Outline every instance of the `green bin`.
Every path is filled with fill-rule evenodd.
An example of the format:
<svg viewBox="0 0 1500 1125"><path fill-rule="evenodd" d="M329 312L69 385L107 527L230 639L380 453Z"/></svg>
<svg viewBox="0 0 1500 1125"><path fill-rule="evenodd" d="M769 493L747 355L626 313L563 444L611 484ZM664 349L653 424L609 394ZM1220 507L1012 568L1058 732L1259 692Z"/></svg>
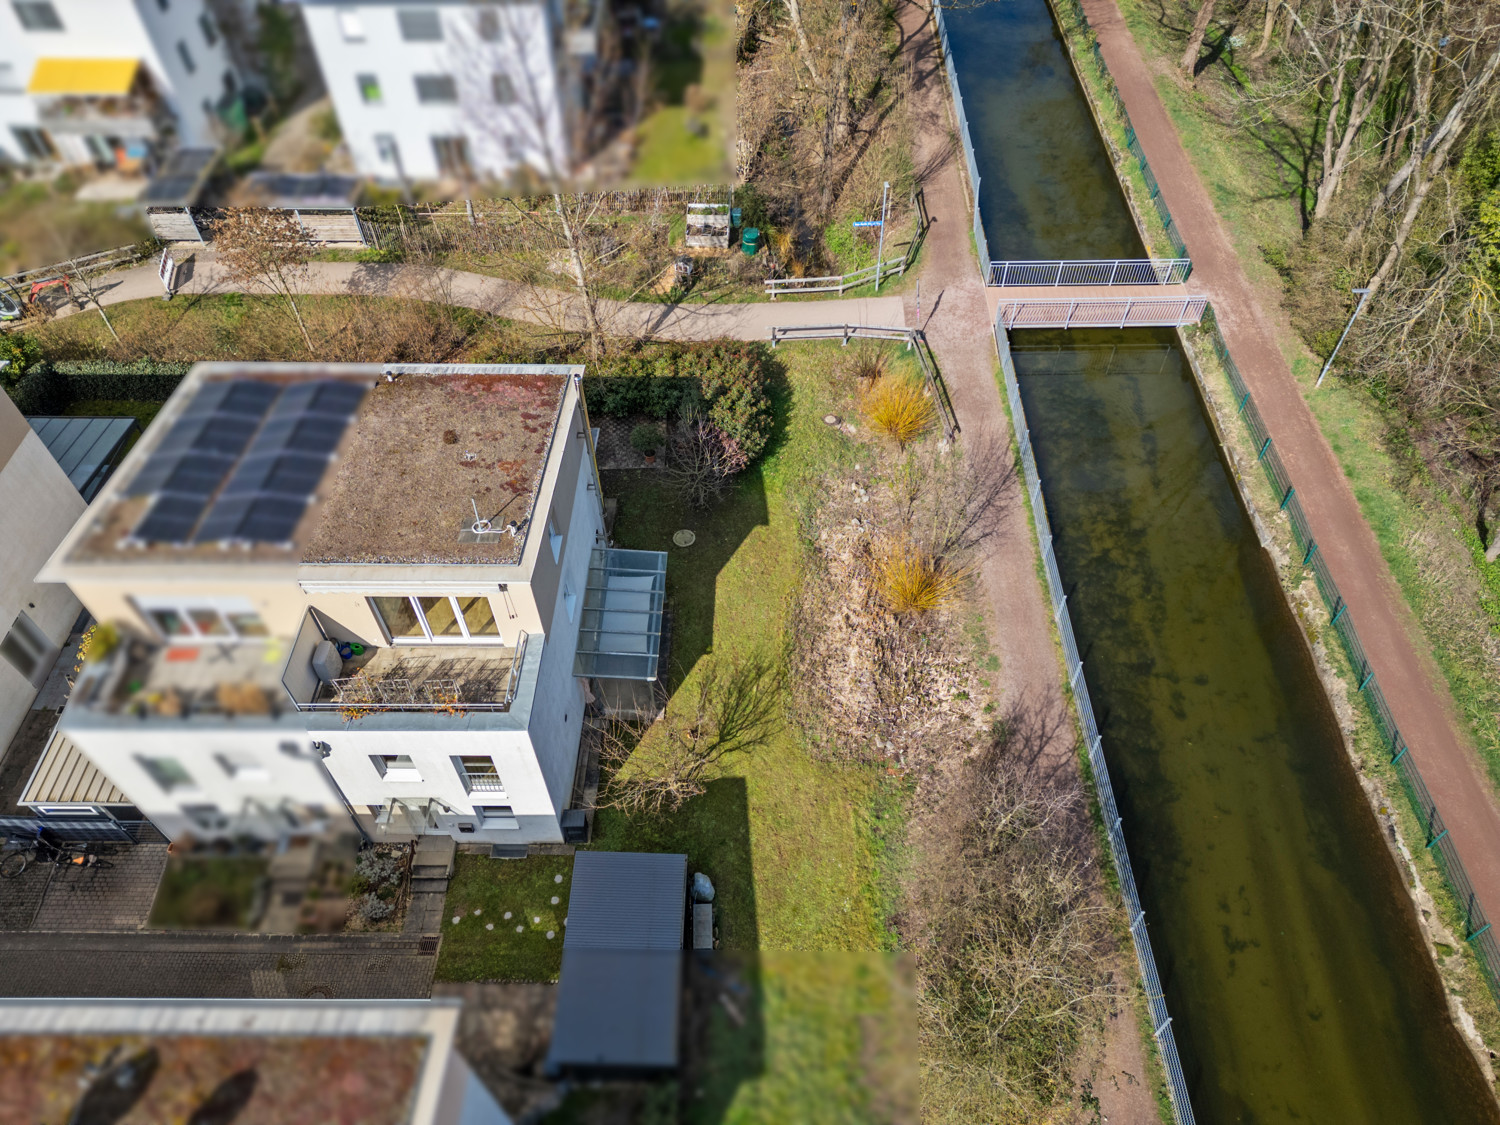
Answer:
<svg viewBox="0 0 1500 1125"><path fill-rule="evenodd" d="M743 230L742 239L742 249L744 254L753 256L758 251L760 240L760 228L750 227Z"/></svg>

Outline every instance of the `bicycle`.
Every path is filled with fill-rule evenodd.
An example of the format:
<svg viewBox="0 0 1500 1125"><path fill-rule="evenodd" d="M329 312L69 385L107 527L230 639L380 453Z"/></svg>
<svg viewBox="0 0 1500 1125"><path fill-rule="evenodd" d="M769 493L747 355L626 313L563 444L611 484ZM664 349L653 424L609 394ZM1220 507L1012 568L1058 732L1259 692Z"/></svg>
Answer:
<svg viewBox="0 0 1500 1125"><path fill-rule="evenodd" d="M11 836L4 845L5 854L0 861L0 878L17 879L28 867L37 862L56 862L63 849L38 834L31 836Z"/></svg>

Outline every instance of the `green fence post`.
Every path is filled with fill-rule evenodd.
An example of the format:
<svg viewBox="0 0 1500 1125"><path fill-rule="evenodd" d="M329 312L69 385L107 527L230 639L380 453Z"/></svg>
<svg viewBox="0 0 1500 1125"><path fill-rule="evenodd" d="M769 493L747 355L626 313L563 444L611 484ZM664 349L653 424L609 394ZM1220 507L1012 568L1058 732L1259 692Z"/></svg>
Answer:
<svg viewBox="0 0 1500 1125"><path fill-rule="evenodd" d="M1272 440L1270 436L1268 435L1261 447L1258 456L1258 460L1263 460L1267 450L1269 449Z"/></svg>
<svg viewBox="0 0 1500 1125"><path fill-rule="evenodd" d="M1295 491L1293 486L1288 485L1287 490L1279 506L1279 510L1284 510ZM1269 438L1267 443L1269 446Z"/></svg>

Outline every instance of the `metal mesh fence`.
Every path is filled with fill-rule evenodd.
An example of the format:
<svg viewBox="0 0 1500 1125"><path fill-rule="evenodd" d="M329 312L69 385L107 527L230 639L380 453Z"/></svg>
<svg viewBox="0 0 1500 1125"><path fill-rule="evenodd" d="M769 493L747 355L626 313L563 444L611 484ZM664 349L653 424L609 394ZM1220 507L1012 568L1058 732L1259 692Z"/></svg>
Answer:
<svg viewBox="0 0 1500 1125"><path fill-rule="evenodd" d="M1238 410L1258 451L1258 459L1279 500L1281 509L1287 513L1302 560L1313 576L1355 677L1357 693L1365 700L1389 758L1425 834L1424 847L1430 851L1463 916L1465 939L1474 950L1480 970L1493 996L1500 1002L1500 952L1489 920L1482 910L1448 829L1388 705L1356 629L1351 612L1323 558L1290 477L1280 459L1271 436L1229 351L1210 305L1202 321L1238 401Z"/></svg>
<svg viewBox="0 0 1500 1125"><path fill-rule="evenodd" d="M1064 650L1066 670L1086 746L1102 818L1129 920L1129 928L1145 991L1154 1038L1166 1073L1170 1098L1177 1125L1193 1125L1195 1120L1168 1012L1132 870L1100 736L1071 623L1066 594L1056 560L1050 528L1006 329L997 315L994 332L1036 532L1041 549L1058 633Z"/></svg>

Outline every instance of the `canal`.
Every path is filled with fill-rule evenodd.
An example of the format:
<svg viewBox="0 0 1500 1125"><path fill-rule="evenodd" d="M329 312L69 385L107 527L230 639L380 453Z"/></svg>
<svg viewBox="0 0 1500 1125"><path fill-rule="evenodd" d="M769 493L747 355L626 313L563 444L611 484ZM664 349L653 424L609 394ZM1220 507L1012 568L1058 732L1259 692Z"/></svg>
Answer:
<svg viewBox="0 0 1500 1125"><path fill-rule="evenodd" d="M1500 1122L1500 1111L1452 1021L1400 875L1355 777L1303 637L1243 507L1184 357L1171 331L1083 332L1014 332L1013 353L1072 617L1197 1118L1204 1123ZM1008 0L946 14L982 182L981 206L993 258L1134 257L1144 253L1044 0Z"/></svg>

